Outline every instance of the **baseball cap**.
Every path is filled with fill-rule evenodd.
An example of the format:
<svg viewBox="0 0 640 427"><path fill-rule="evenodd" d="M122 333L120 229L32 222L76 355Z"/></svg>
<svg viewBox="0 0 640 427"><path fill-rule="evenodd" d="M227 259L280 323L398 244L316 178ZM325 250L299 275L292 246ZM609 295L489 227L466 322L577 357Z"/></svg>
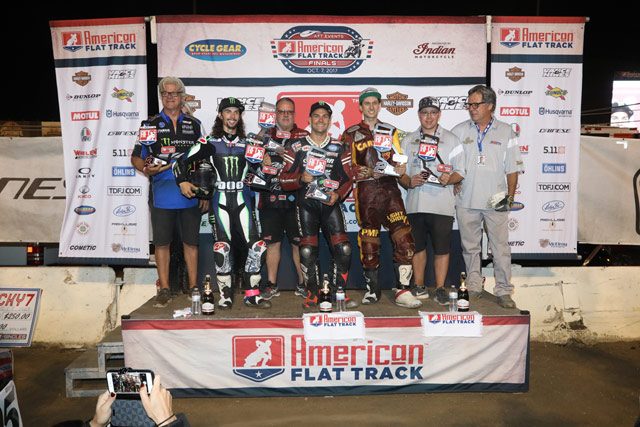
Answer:
<svg viewBox="0 0 640 427"><path fill-rule="evenodd" d="M440 106L439 102L436 98L432 97L423 97L419 102L419 108L418 112L424 108L428 108L429 107L434 108L440 111Z"/></svg>
<svg viewBox="0 0 640 427"><path fill-rule="evenodd" d="M218 108L218 112L222 112L224 109L232 107L238 108L241 114L243 112L245 108L243 104L236 98L232 97L228 97L221 100Z"/></svg>
<svg viewBox="0 0 640 427"><path fill-rule="evenodd" d="M323 101L318 101L311 106L309 114L311 116L316 109L322 108L326 110L330 115L332 114L332 110L329 104Z"/></svg>
<svg viewBox="0 0 640 427"><path fill-rule="evenodd" d="M361 92L359 96L359 104L362 104L365 98L372 96L376 97L379 100L381 100L381 95L379 91L375 88L371 87L368 87Z"/></svg>

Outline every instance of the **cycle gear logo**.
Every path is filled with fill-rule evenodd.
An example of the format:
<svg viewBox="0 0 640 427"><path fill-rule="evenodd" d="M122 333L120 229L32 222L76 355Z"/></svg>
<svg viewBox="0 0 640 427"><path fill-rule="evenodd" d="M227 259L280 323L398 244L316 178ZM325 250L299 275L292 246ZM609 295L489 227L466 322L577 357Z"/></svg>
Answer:
<svg viewBox="0 0 640 427"><path fill-rule="evenodd" d="M353 29L345 26L295 26L285 32L281 38L272 40L271 45L273 57L278 60L289 70L298 74L348 74L359 68L365 60L371 59L374 41L369 39L365 39Z"/></svg>
<svg viewBox="0 0 640 427"><path fill-rule="evenodd" d="M232 345L233 361L233 372L237 375L255 382L262 382L279 375L284 372L284 336L273 336L261 335L259 336L237 336L233 337Z"/></svg>

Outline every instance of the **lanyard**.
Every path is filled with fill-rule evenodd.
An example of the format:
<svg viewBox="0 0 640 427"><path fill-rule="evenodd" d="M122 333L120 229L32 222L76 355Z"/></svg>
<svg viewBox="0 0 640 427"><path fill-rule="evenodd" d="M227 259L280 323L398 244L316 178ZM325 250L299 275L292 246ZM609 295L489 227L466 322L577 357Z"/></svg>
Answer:
<svg viewBox="0 0 640 427"><path fill-rule="evenodd" d="M491 120L488 124L484 131L480 132L480 128L477 124L475 125L478 132L477 139L477 144L479 153L482 153L482 144L485 137L491 127L494 120L493 116Z"/></svg>

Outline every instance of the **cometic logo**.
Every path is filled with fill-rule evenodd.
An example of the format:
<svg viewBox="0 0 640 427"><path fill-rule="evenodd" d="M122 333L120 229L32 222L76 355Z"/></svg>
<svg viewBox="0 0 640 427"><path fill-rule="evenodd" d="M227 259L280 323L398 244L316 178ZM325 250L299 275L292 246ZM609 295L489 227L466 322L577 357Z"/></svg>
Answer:
<svg viewBox="0 0 640 427"><path fill-rule="evenodd" d="M547 202L543 204L542 209L544 212L551 213L561 211L565 206L565 202L564 202L560 200L553 200Z"/></svg>
<svg viewBox="0 0 640 427"><path fill-rule="evenodd" d="M286 68L295 73L302 74L348 74L359 68L364 61L371 58L374 44L373 40L365 39L354 29L344 26L295 26L286 31L280 39L271 40L271 49L274 58L282 63Z"/></svg>
<svg viewBox="0 0 640 427"><path fill-rule="evenodd" d="M201 40L190 43L185 48L185 52L187 55L196 59L207 61L227 61L236 59L244 55L247 50L242 44L234 41L211 39Z"/></svg>
<svg viewBox="0 0 640 427"><path fill-rule="evenodd" d="M521 240L517 240L519 241L508 241L508 245L511 247L515 246L516 247L520 247L524 246L525 242Z"/></svg>
<svg viewBox="0 0 640 427"><path fill-rule="evenodd" d="M262 335L258 336L234 336L232 342L233 366L233 372L237 375L255 382L262 382L279 375L284 372L284 336L277 336Z"/></svg>
<svg viewBox="0 0 640 427"><path fill-rule="evenodd" d="M78 251L95 251L97 247L96 245L71 245L70 247L69 245L69 250Z"/></svg>
<svg viewBox="0 0 640 427"><path fill-rule="evenodd" d="M571 191L570 187L570 183L567 182L563 183L547 183L537 182L537 192L569 192Z"/></svg>

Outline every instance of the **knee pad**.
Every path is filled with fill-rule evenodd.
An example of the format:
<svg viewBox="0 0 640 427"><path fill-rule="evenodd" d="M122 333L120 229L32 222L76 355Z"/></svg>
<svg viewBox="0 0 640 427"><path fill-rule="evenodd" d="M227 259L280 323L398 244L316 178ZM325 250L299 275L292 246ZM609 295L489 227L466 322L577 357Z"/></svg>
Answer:
<svg viewBox="0 0 640 427"><path fill-rule="evenodd" d="M299 249L300 255L302 261L309 260L314 262L317 258L319 251L317 246L303 245L301 245Z"/></svg>
<svg viewBox="0 0 640 427"><path fill-rule="evenodd" d="M394 232L391 236L394 246L394 261L403 264L410 264L414 253L415 253L415 244L410 227L402 227Z"/></svg>
<svg viewBox="0 0 640 427"><path fill-rule="evenodd" d="M264 240L259 240L250 245L245 264L245 271L248 273L256 273L260 271L263 261L267 245Z"/></svg>
<svg viewBox="0 0 640 427"><path fill-rule="evenodd" d="M364 269L376 269L379 267L379 263L380 241L379 237L374 237L364 234L360 233L359 238L359 242L361 254L360 255L362 265Z"/></svg>
<svg viewBox="0 0 640 427"><path fill-rule="evenodd" d="M219 274L227 275L231 273L231 259L230 254L231 248L228 242L221 241L215 243L213 248L214 254L214 259L216 267L216 273Z"/></svg>

